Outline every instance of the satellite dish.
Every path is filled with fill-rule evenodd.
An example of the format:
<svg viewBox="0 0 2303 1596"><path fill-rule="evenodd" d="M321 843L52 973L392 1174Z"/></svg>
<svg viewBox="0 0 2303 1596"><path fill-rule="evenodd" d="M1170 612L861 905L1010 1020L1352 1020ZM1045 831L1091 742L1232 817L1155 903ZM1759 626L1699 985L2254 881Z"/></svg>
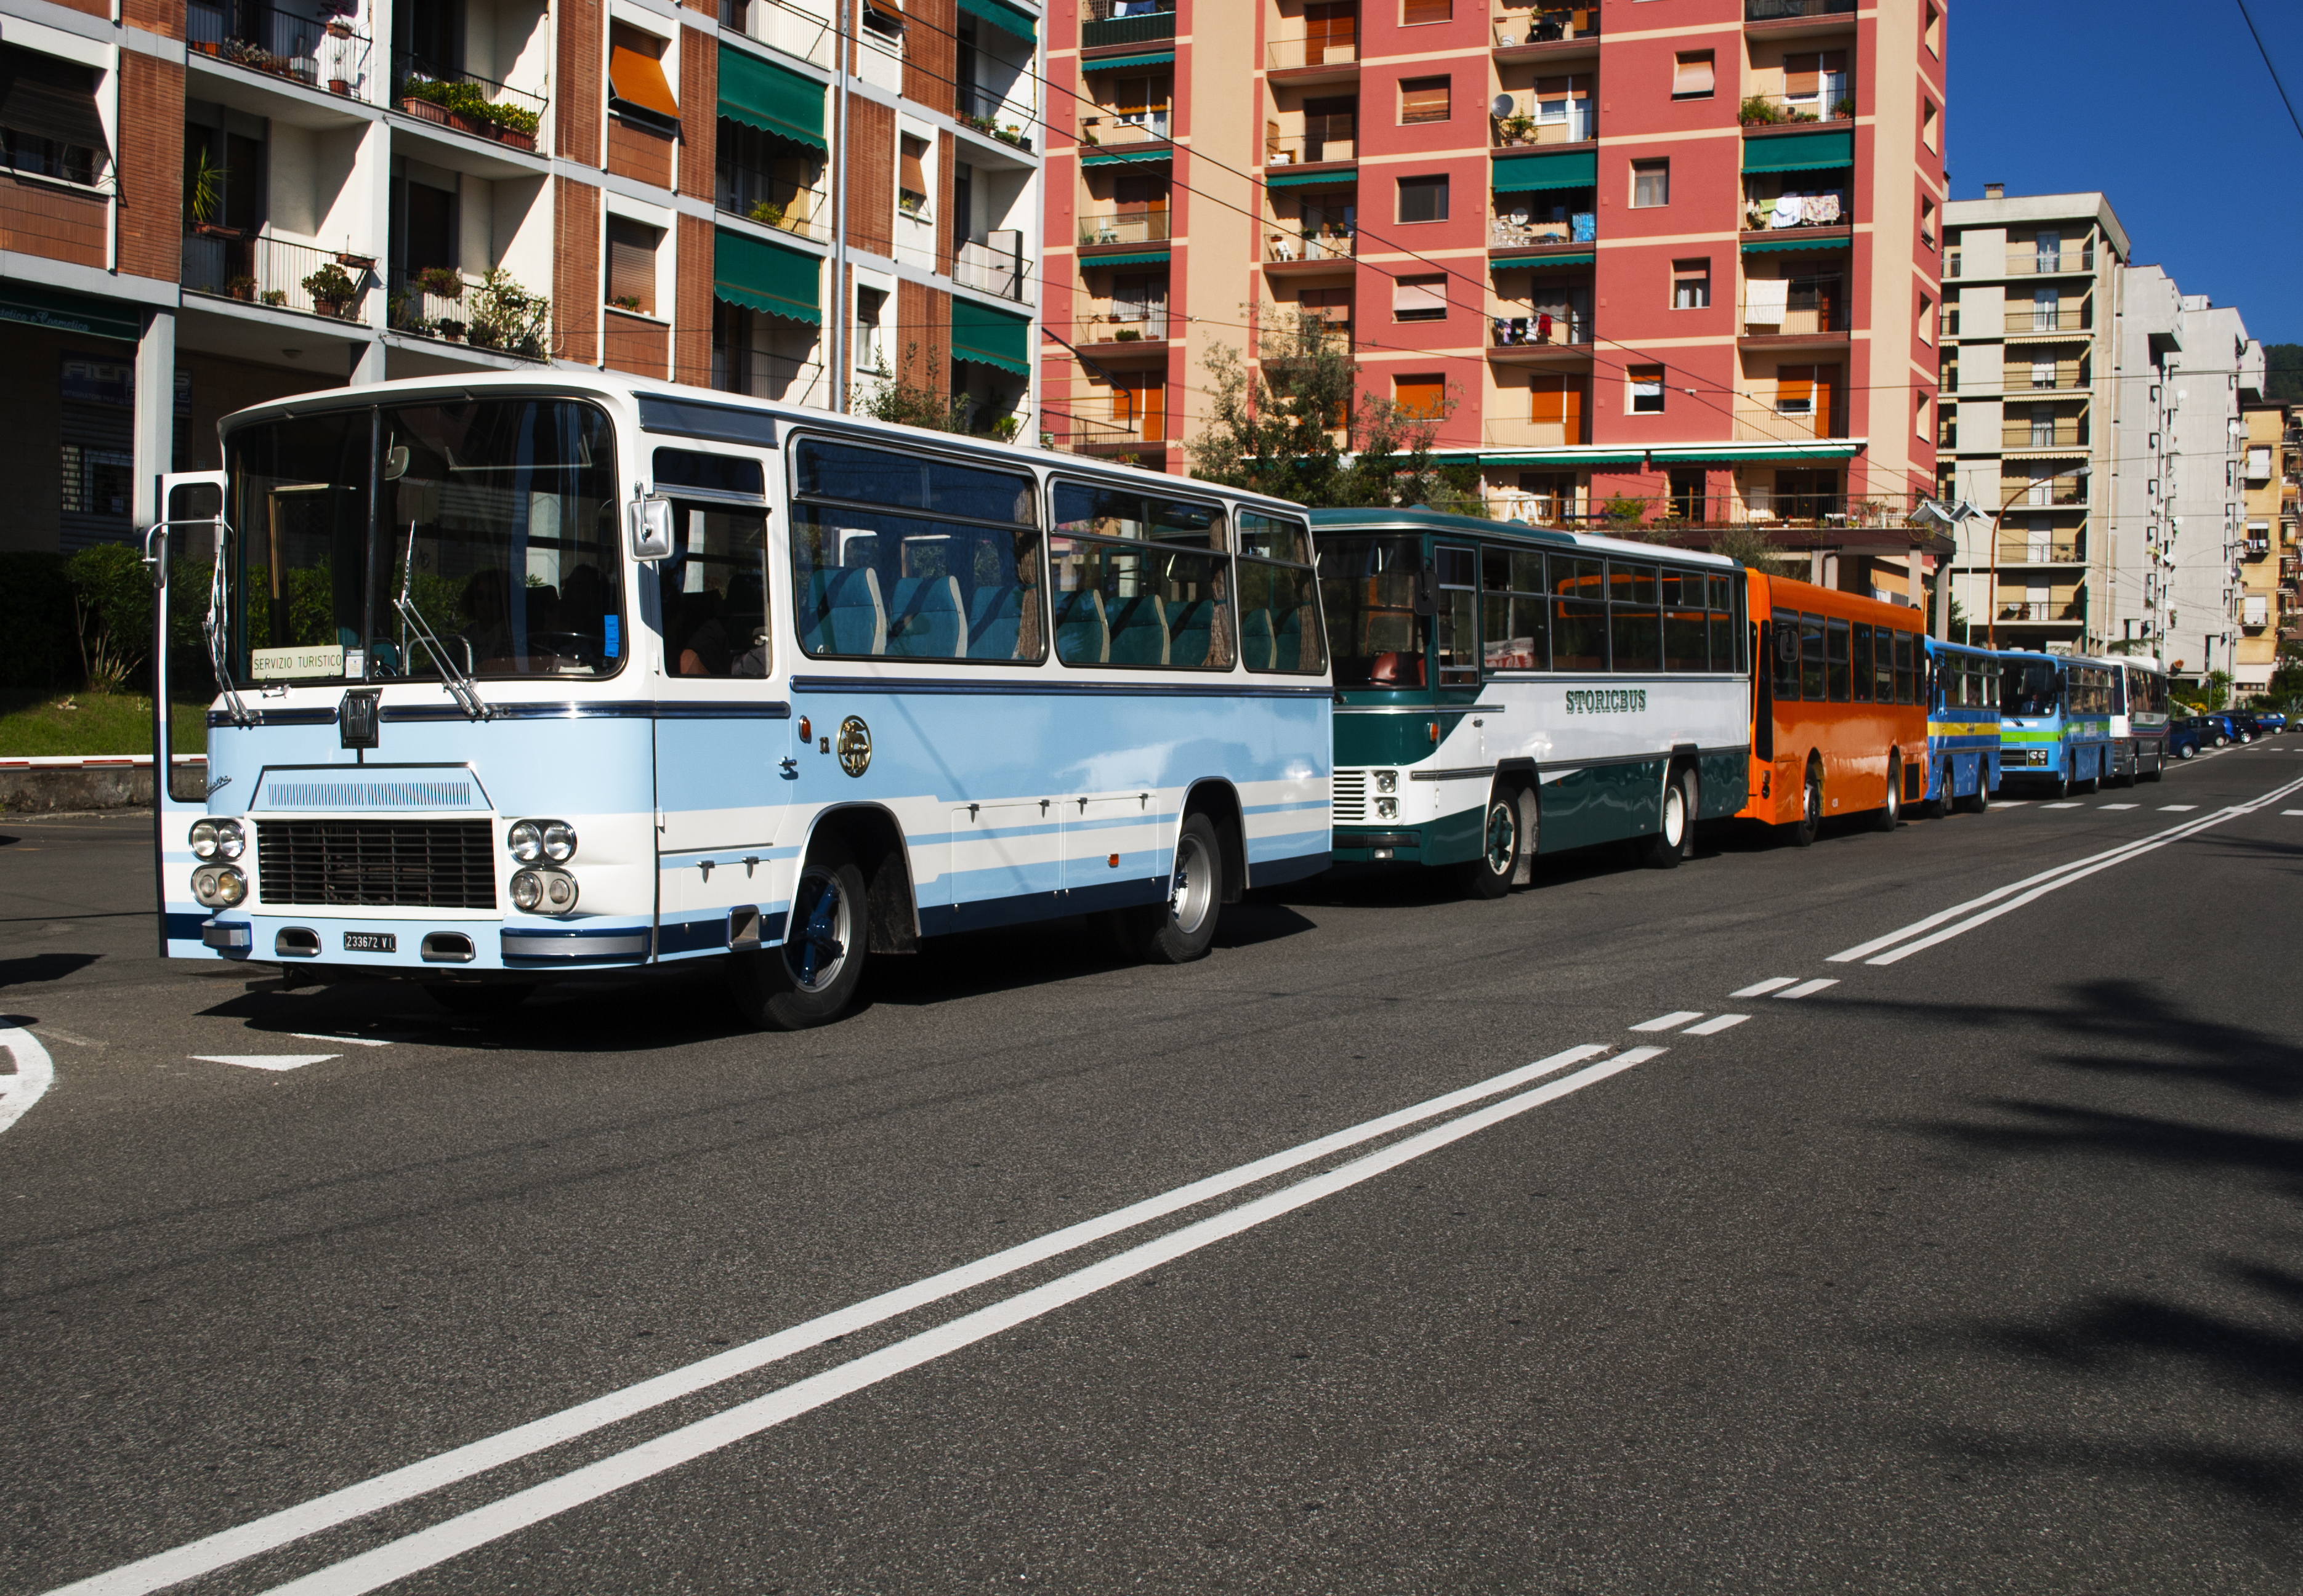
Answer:
<svg viewBox="0 0 2303 1596"><path fill-rule="evenodd" d="M1515 108L1515 103L1513 97L1507 94L1498 94L1491 103L1491 115L1499 119L1510 115Z"/></svg>

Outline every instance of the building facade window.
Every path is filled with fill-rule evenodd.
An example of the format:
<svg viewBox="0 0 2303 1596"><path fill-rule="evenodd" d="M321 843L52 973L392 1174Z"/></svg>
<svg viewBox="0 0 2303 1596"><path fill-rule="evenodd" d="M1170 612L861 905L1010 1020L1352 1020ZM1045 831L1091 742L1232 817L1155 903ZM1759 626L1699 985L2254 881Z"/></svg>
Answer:
<svg viewBox="0 0 2303 1596"><path fill-rule="evenodd" d="M1417 374L1395 376L1394 399L1401 415L1411 419L1439 419L1445 411L1445 381L1442 374Z"/></svg>
<svg viewBox="0 0 2303 1596"><path fill-rule="evenodd" d="M621 216L607 218L606 235L608 268L606 302L612 307L642 315L654 316L656 301L657 251L662 233L656 228Z"/></svg>
<svg viewBox="0 0 2303 1596"><path fill-rule="evenodd" d="M1632 165L1632 206L1635 208L1660 207L1669 203L1669 159L1633 161Z"/></svg>
<svg viewBox="0 0 2303 1596"><path fill-rule="evenodd" d="M1711 283L1711 264L1708 257L1704 258L1675 260L1673 267L1673 308L1680 309L1704 308L1710 305Z"/></svg>
<svg viewBox="0 0 2303 1596"><path fill-rule="evenodd" d="M1449 180L1446 174L1427 176L1405 177L1398 179L1398 218L1401 223L1437 222L1449 218Z"/></svg>
<svg viewBox="0 0 2303 1596"><path fill-rule="evenodd" d="M1710 50L1680 52L1675 55L1672 96L1675 100L1706 98L1711 97L1715 91L1715 53Z"/></svg>
<svg viewBox="0 0 2303 1596"><path fill-rule="evenodd" d="M1444 320L1447 310L1447 279L1443 274L1396 277L1394 293L1394 319L1397 322L1425 322Z"/></svg>
<svg viewBox="0 0 2303 1596"><path fill-rule="evenodd" d="M1402 125L1447 122L1450 118L1451 80L1447 75L1401 80L1400 84L1400 122Z"/></svg>
<svg viewBox="0 0 2303 1596"><path fill-rule="evenodd" d="M1402 25L1413 27L1447 22L1452 20L1452 0L1402 0Z"/></svg>
<svg viewBox="0 0 2303 1596"><path fill-rule="evenodd" d="M898 207L904 215L924 219L929 215L929 180L925 171L928 146L926 139L905 134L900 139L898 181Z"/></svg>
<svg viewBox="0 0 2303 1596"><path fill-rule="evenodd" d="M1629 409L1632 414L1662 414L1665 410L1664 367L1659 366L1634 366L1625 368L1629 388Z"/></svg>

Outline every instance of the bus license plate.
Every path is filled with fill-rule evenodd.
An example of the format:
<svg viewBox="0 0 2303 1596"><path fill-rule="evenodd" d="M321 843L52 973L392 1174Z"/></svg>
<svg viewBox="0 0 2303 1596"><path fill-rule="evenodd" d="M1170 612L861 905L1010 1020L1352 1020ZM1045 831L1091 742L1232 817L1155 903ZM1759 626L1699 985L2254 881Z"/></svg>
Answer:
<svg viewBox="0 0 2303 1596"><path fill-rule="evenodd" d="M392 953L396 951L396 933L343 933L342 946L346 952L362 952Z"/></svg>

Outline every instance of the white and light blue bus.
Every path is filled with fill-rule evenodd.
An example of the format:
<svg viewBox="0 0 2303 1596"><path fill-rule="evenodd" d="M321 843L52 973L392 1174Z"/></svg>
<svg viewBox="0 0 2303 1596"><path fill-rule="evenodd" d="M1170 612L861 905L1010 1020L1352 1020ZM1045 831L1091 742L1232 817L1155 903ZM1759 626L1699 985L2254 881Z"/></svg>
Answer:
<svg viewBox="0 0 2303 1596"><path fill-rule="evenodd" d="M556 975L719 960L752 1021L786 1028L831 1020L848 1004L868 955L911 951L924 937L1051 916L1098 914L1136 957L1179 962L1206 951L1226 900L1326 868L1330 856L1331 688L1305 517L1294 506L1083 460L599 375L394 382L263 404L223 422L224 472L164 479L167 516L149 541L164 646L173 610L198 613L213 680L205 792L160 793L156 823L165 956L279 965L296 981L385 976L422 981L451 1009L507 1008ZM156 715L156 769L169 770L165 714Z"/></svg>

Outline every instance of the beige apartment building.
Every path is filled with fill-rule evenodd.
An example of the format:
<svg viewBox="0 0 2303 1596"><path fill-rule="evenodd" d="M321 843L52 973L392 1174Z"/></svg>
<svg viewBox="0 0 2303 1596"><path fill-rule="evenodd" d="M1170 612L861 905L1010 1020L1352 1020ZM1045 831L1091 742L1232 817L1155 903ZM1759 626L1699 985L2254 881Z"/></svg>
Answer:
<svg viewBox="0 0 2303 1596"><path fill-rule="evenodd" d="M2240 627L2233 672L2235 688L2241 692L2264 690L2274 671L2282 627L2292 624L2290 610L2297 562L2296 486L2290 479L2296 462L2290 457L2291 406L2259 400L2244 407L2241 418L2244 432L2240 479L2243 494L2243 541L2240 558Z"/></svg>

